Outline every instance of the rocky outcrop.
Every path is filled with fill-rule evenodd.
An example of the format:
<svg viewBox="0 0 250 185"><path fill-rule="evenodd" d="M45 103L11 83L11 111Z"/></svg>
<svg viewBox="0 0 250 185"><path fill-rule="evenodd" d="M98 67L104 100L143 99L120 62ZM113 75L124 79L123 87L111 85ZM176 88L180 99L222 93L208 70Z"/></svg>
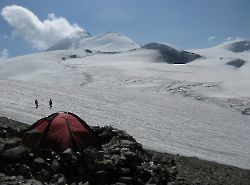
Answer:
<svg viewBox="0 0 250 185"><path fill-rule="evenodd" d="M23 145L21 140L23 133L27 130L28 125L5 118L0 117L0 184L7 185L25 184L40 185L44 184L63 185L67 184L72 185L110 185L108 184L117 185L191 185L215 185L219 184L230 185L248 185L250 181L250 171L216 163L193 158L147 150L131 136L124 131L109 126L101 127L92 127L100 142L100 148L89 147L83 151L73 151L69 149L60 154L58 154L52 150L32 150Z"/></svg>
<svg viewBox="0 0 250 185"><path fill-rule="evenodd" d="M158 158L144 150L142 145L124 131L119 130L109 126L103 127L93 127L94 131L98 137L100 142L100 148L89 147L83 151L73 151L69 149L60 154L58 154L52 150L32 150L23 145L21 141L21 136L27 130L24 128L18 129L7 126L5 127L0 127L0 140L1 144L0 155L0 184L15 184L19 183L38 184L46 183L59 184L95 184L99 185L104 184L136 184L140 185L147 184L166 184L172 182L178 184L176 176L178 171L173 160L165 159L162 157Z"/></svg>
<svg viewBox="0 0 250 185"><path fill-rule="evenodd" d="M238 41L227 44L225 47L231 51L237 53L241 52L248 51L250 50L250 41L246 41L244 40L242 41Z"/></svg>
<svg viewBox="0 0 250 185"><path fill-rule="evenodd" d="M186 51L177 49L161 43L150 43L146 45L141 48L149 49L158 50L160 53L162 57L162 61L163 60L168 63L173 64L185 64L194 60L201 57L200 55Z"/></svg>
<svg viewBox="0 0 250 185"><path fill-rule="evenodd" d="M237 59L230 61L225 64L230 65L236 68L239 68L243 66L243 65L247 62L241 59Z"/></svg>

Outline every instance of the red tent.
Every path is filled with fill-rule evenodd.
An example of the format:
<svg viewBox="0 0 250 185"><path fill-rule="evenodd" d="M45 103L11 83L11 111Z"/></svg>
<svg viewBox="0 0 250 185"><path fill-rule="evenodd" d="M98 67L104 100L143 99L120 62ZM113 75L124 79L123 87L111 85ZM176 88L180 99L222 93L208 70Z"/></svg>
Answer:
<svg viewBox="0 0 250 185"><path fill-rule="evenodd" d="M31 126L29 131L24 134L23 142L27 146L33 149L52 149L58 152L62 152L69 148L79 150L85 148L89 145L93 145L97 142L93 132L86 122L76 115L72 113L68 112L61 112L59 113L55 113L47 117L43 118L39 120Z"/></svg>

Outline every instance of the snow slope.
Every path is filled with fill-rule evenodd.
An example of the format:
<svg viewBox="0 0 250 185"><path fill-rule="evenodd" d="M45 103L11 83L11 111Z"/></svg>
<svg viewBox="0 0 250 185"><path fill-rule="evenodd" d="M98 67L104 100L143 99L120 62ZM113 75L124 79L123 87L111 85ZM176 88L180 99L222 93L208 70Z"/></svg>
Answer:
<svg viewBox="0 0 250 185"><path fill-rule="evenodd" d="M207 49L191 51L204 57L184 65L179 65L157 62L161 54L158 50L144 49L138 49L111 54L100 52L88 53L81 50L69 50L51 51L4 60L0 62L0 114L21 121L31 124L39 118L55 111L71 111L79 115L91 125L111 125L127 131L146 147L157 150L202 158L243 168L250 169L250 116L241 114L242 108L248 108L250 89L248 81L250 77L249 52L235 53L223 47L216 47ZM236 58L246 61L239 69L226 63ZM48 101L50 97L54 100L54 107L49 110ZM34 99L38 99L40 105L38 109L34 108ZM77 58L71 58L70 55L77 55ZM110 46L113 51L115 46Z"/></svg>
<svg viewBox="0 0 250 185"><path fill-rule="evenodd" d="M207 75L207 79L208 78L215 81L220 81L222 89L224 89L224 94L220 94L220 96L236 98L240 99L246 97L248 100L250 92L249 78L250 70L250 50L245 50L241 52L234 52L231 50L232 46L238 45L241 51L243 47L242 44L249 41L237 41L235 42L227 42L212 48L204 49L197 49L191 51L201 55L205 57L204 59L194 61L192 64L198 66L202 67L206 67L206 69L210 68L210 74L202 74L203 77Z"/></svg>

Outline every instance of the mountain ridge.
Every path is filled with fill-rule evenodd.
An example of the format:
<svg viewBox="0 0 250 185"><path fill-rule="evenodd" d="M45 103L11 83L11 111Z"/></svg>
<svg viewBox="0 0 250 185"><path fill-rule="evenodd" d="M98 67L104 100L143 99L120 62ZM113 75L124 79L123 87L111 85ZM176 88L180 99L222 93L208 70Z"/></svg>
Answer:
<svg viewBox="0 0 250 185"><path fill-rule="evenodd" d="M128 37L120 33L114 32L107 32L107 33L96 36L92 36L86 37L80 35L76 35L72 37L68 37L60 41L46 50L47 51L61 50L74 49L85 49L98 50L106 52L113 51L123 51L140 48L140 45Z"/></svg>
<svg viewBox="0 0 250 185"><path fill-rule="evenodd" d="M163 60L168 63L173 64L185 64L190 62L201 57L200 55L194 53L179 49L173 47L162 43L150 43L145 45L141 48L157 50L159 51L161 55Z"/></svg>

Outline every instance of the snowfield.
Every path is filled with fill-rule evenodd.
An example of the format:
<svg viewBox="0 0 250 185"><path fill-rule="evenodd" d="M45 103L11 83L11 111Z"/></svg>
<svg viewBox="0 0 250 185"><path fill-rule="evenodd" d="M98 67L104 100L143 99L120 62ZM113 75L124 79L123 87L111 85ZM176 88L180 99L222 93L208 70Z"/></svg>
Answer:
<svg viewBox="0 0 250 185"><path fill-rule="evenodd" d="M249 82L250 76L250 53L247 49L241 52L233 52L223 45L207 49L190 51L203 56L187 64L178 65L165 63L158 50L127 48L128 52L122 49L118 52L104 52L97 50L103 46L98 45L97 49L93 45L92 52L88 53L82 48L71 50L50 51L8 59L0 61L0 115L4 116L31 124L40 118L56 111L70 111L79 115L91 125L112 125L127 132L132 135L147 148L165 152L197 157L243 168L250 169L250 115L244 115L240 112L250 107L250 86ZM245 62L241 66L228 64L231 60L241 59ZM49 109L48 102L51 97L54 103L53 109ZM35 110L34 99L39 100L39 108Z"/></svg>

